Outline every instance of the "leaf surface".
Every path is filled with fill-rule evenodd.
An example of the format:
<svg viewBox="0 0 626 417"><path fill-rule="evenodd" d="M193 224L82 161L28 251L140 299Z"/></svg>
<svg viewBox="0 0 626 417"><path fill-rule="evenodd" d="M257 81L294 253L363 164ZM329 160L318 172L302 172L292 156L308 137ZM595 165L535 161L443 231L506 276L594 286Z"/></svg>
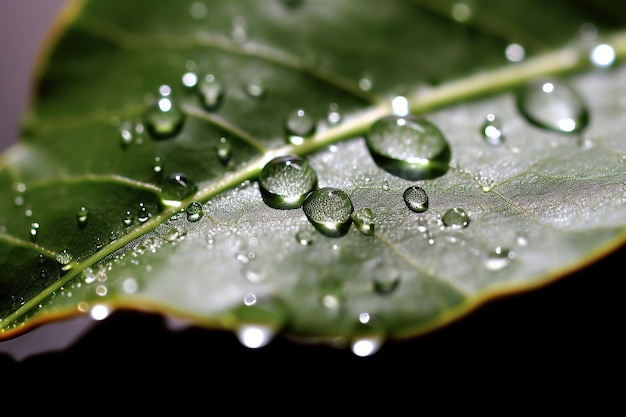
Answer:
<svg viewBox="0 0 626 417"><path fill-rule="evenodd" d="M78 314L106 315L113 309L140 309L182 318L203 327L261 331L263 344L274 334L335 343L368 340L377 346L386 339L413 337L460 318L494 296L534 288L563 277L623 244L626 208L626 148L622 135L626 70L619 65L626 49L621 2L499 2L360 1L116 2L93 1L69 2L60 33L40 69L36 95L24 124L23 137L3 155L0 176L0 263L6 272L0 280L0 337L10 338L43 323ZM345 236L327 236L315 229L302 208L274 208L264 201L258 177L270 159L288 155L303 157L317 176L317 187L343 189L356 212L372 210L374 233L361 232L351 218ZM442 172L432 178L409 178L379 166L380 156L369 153L370 128L378 119L404 111L395 97L406 97L409 112L435 125L449 145L451 155ZM547 79L574 92L553 104L536 100L526 107L519 101L526 83ZM155 134L149 120L160 100L172 102L181 124L162 128L171 134ZM300 139L289 140L285 122L302 109L315 126ZM409 186L420 186L428 196L428 209L420 213L410 210L402 197ZM489 145L481 130L490 113L500 120L501 145ZM617 61L602 67L589 58L594 47L605 42L611 46ZM573 113L576 128L545 129L562 111ZM460 208L467 214L466 227L449 226L445 213ZM202 204L200 219L190 222L186 210L194 202ZM389 149L407 139L390 134ZM514 54L516 45L523 47L523 56Z"/></svg>

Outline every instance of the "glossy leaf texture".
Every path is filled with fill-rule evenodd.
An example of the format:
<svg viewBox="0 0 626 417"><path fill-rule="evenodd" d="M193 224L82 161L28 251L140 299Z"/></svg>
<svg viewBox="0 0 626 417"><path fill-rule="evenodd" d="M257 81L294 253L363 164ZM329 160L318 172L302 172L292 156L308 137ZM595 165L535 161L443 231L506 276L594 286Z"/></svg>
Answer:
<svg viewBox="0 0 626 417"><path fill-rule="evenodd" d="M506 2L273 0L263 1L120 1L86 0L69 2L53 42L39 69L34 100L25 119L22 138L2 155L0 215L0 338L9 339L42 324L83 313L100 319L116 309L137 309L179 318L198 326L233 330L248 347L262 346L275 335L351 347L359 356L375 352L385 340L414 337L463 317L494 296L534 288L563 277L624 243L626 212L625 69L620 62L626 54L625 6L617 1Z"/></svg>

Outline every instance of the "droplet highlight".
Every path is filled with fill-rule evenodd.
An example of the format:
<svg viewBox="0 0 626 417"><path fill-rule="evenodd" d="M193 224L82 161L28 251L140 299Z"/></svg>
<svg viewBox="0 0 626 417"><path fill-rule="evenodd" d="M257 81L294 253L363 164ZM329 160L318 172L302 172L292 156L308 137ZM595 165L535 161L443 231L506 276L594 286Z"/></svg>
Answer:
<svg viewBox="0 0 626 417"><path fill-rule="evenodd" d="M451 150L449 144L437 126L425 119L410 115L404 116L390 115L377 120L371 127L366 137L366 144L375 162L384 170L399 177L409 180L420 180L436 178L445 174L448 170L451 157Z"/></svg>
<svg viewBox="0 0 626 417"><path fill-rule="evenodd" d="M428 196L425 190L422 187L414 185L416 186L411 186L405 189L403 193L403 198L406 205L410 210L414 212L419 213L425 212L428 208Z"/></svg>
<svg viewBox="0 0 626 417"><path fill-rule="evenodd" d="M266 164L262 170L259 177L259 187L264 201L269 207L280 209L293 209L301 207L307 195L317 187L318 181L316 173L306 160L300 157L288 155L275 158Z"/></svg>
<svg viewBox="0 0 626 417"><path fill-rule="evenodd" d="M517 97L518 108L522 115L533 125L550 130L563 133L578 133L589 124L589 116L587 107L580 95L574 89L561 81L548 81L536 81L528 84L519 90Z"/></svg>
<svg viewBox="0 0 626 417"><path fill-rule="evenodd" d="M352 223L352 214L354 210L352 202L348 194L343 190L331 187L326 187L315 190L306 197L302 206L305 215L316 230L329 237L340 237L346 234L349 230Z"/></svg>

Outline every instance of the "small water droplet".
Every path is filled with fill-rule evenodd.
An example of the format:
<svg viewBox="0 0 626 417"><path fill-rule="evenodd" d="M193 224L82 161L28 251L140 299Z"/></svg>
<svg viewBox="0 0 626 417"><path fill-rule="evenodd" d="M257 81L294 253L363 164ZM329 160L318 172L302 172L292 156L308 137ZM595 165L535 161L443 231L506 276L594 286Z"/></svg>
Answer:
<svg viewBox="0 0 626 417"><path fill-rule="evenodd" d="M516 43L512 43L507 46L505 50L505 56L507 60L514 63L523 61L525 57L525 49L521 45Z"/></svg>
<svg viewBox="0 0 626 417"><path fill-rule="evenodd" d="M165 139L170 138L178 134L182 128L185 117L183 113L174 104L171 97L167 96L161 96L157 101L148 111L145 116L145 121L149 132L154 139Z"/></svg>
<svg viewBox="0 0 626 417"><path fill-rule="evenodd" d="M460 23L464 23L470 20L472 16L472 11L469 5L465 3L461 2L457 2L453 4L450 13L452 18Z"/></svg>
<svg viewBox="0 0 626 417"><path fill-rule="evenodd" d="M208 9L206 5L200 1L195 1L190 5L189 12L191 16L191 17L198 20L202 19L206 17L208 12Z"/></svg>
<svg viewBox="0 0 626 417"><path fill-rule="evenodd" d="M317 187L317 176L314 170L305 159L295 156L286 156L276 157L267 163L262 170L259 177L259 185L263 199L268 206L279 209L293 209L301 207L307 195Z"/></svg>
<svg viewBox="0 0 626 417"><path fill-rule="evenodd" d="M168 179L162 184L162 201L165 205L178 207L180 205L180 201L189 196L195 193L198 189L197 185L192 181L183 173L174 173L168 177Z"/></svg>
<svg viewBox="0 0 626 417"><path fill-rule="evenodd" d="M268 344L272 339L274 335L274 330L269 327L258 325L242 325L237 331L237 336L241 344L248 348L254 349L262 347Z"/></svg>
<svg viewBox="0 0 626 417"><path fill-rule="evenodd" d="M493 114L489 113L486 117L481 127L481 132L484 139L487 144L494 146L498 146L504 143L505 138L502 132L502 119Z"/></svg>
<svg viewBox="0 0 626 417"><path fill-rule="evenodd" d="M160 157L156 156L153 161L153 171L155 180L159 182L162 180L163 174L163 163Z"/></svg>
<svg viewBox="0 0 626 417"><path fill-rule="evenodd" d="M391 104L392 108L392 112L397 116L407 116L409 113L409 104L407 99L403 96L398 96L393 98Z"/></svg>
<svg viewBox="0 0 626 417"><path fill-rule="evenodd" d="M88 209L83 206L78 209L77 216L78 228L82 229L86 226L88 218L88 213L89 215Z"/></svg>
<svg viewBox="0 0 626 417"><path fill-rule="evenodd" d="M336 103L330 103L327 115L327 119L328 123L332 126L336 125L340 123L342 119L342 116L339 110L338 104Z"/></svg>
<svg viewBox="0 0 626 417"><path fill-rule="evenodd" d="M354 211L351 216L356 228L363 234L369 236L374 235L375 231L375 214L369 207L365 207Z"/></svg>
<svg viewBox="0 0 626 417"><path fill-rule="evenodd" d="M390 294L392 292L399 286L400 280L400 275L393 269L389 271L384 271L381 273L376 275L374 279L373 286L375 292L382 295Z"/></svg>
<svg viewBox="0 0 626 417"><path fill-rule="evenodd" d="M233 41L240 44L245 42L248 40L249 36L247 25L245 18L241 16L235 16L232 22L231 37Z"/></svg>
<svg viewBox="0 0 626 417"><path fill-rule="evenodd" d="M368 338L359 338L352 342L350 348L353 354L360 357L365 357L370 356L377 352L380 348L382 344L379 337L372 337Z"/></svg>
<svg viewBox="0 0 626 417"><path fill-rule="evenodd" d="M120 128L121 143L123 148L128 148L132 143L134 139L133 128L131 123L124 123Z"/></svg>
<svg viewBox="0 0 626 417"><path fill-rule="evenodd" d="M354 210L351 199L346 192L340 189L329 187L318 189L310 193L306 198L302 206L304 213L313 226L320 232L329 237L341 237L347 233L352 223L352 214Z"/></svg>
<svg viewBox="0 0 626 417"><path fill-rule="evenodd" d="M222 137L216 146L216 153L218 158L223 165L228 164L232 157L232 147L230 143L226 138Z"/></svg>
<svg viewBox="0 0 626 417"><path fill-rule="evenodd" d="M144 204L145 203L140 203L139 205L139 209L137 215L137 220L139 223L143 223L147 221L150 217L150 214L147 208Z"/></svg>
<svg viewBox="0 0 626 417"><path fill-rule="evenodd" d="M369 91L373 88L373 83L372 79L368 76L363 76L363 77L359 79L358 83L359 87L362 91Z"/></svg>
<svg viewBox="0 0 626 417"><path fill-rule="evenodd" d="M539 127L563 133L577 133L586 127L589 121L589 116L587 108L579 94L569 86L562 82L556 81L536 81L526 85L518 92L517 101L518 109L530 123Z"/></svg>
<svg viewBox="0 0 626 417"><path fill-rule="evenodd" d="M295 237L296 237L297 242L304 246L308 246L313 244L314 240L314 231L309 229L302 229L297 232Z"/></svg>
<svg viewBox="0 0 626 417"><path fill-rule="evenodd" d="M185 72L181 78L182 83L185 88L190 90L197 87L198 81L198 77L196 73L192 71L187 71L189 72Z"/></svg>
<svg viewBox="0 0 626 417"><path fill-rule="evenodd" d="M448 170L451 157L451 152L449 144L437 126L425 119L414 116L400 116L390 115L377 120L371 127L366 137L366 144L375 162L383 169L399 177L410 180L432 179L444 175Z"/></svg>
<svg viewBox="0 0 626 417"><path fill-rule="evenodd" d="M253 79L248 81L245 85L245 92L251 97L256 99L260 99L264 97L265 93L265 88L261 80L257 79Z"/></svg>
<svg viewBox="0 0 626 417"><path fill-rule="evenodd" d="M40 226L39 223L35 222L31 224L31 225L29 233L31 242L36 242Z"/></svg>
<svg viewBox="0 0 626 417"><path fill-rule="evenodd" d="M428 197L426 191L422 187L418 186L411 186L406 188L403 194L404 201L408 208L412 211L418 213L422 213L428 209Z"/></svg>
<svg viewBox="0 0 626 417"><path fill-rule="evenodd" d="M189 204L186 209L187 220L191 222L196 222L200 220L203 216L204 215L202 203L195 201Z"/></svg>
<svg viewBox="0 0 626 417"><path fill-rule="evenodd" d="M615 59L615 51L613 47L607 44L599 44L593 48L590 54L590 59L592 64L597 67L602 68L608 68L614 63Z"/></svg>
<svg viewBox="0 0 626 417"><path fill-rule="evenodd" d="M467 213L461 208L455 208L449 209L442 215L441 219L445 227L460 228L464 228L468 226L470 222L470 219Z"/></svg>
<svg viewBox="0 0 626 417"><path fill-rule="evenodd" d="M56 261L60 264L64 266L69 264L69 263L73 261L73 256L69 253L67 249L62 249L64 250L59 251L56 256Z"/></svg>
<svg viewBox="0 0 626 417"><path fill-rule="evenodd" d="M197 85L197 90L201 100L202 104L207 110L212 111L217 109L221 103L225 92L225 87L221 82L217 80L213 74L208 74L202 78Z"/></svg>
<svg viewBox="0 0 626 417"><path fill-rule="evenodd" d="M502 269L509 265L515 257L515 253L507 248L497 247L492 251L488 253L484 263L486 268L491 271L497 271Z"/></svg>
<svg viewBox="0 0 626 417"><path fill-rule="evenodd" d="M302 109L298 109L291 112L288 116L285 122L285 131L287 135L286 140L293 145L299 145L303 143L305 139L314 133L316 129L315 123L312 117Z"/></svg>

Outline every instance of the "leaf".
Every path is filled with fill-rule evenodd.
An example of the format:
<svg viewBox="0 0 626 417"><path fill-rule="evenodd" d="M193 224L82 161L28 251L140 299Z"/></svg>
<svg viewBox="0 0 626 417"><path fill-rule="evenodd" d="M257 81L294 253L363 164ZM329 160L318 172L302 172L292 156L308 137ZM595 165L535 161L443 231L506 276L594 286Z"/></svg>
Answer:
<svg viewBox="0 0 626 417"><path fill-rule="evenodd" d="M534 288L561 278L623 244L626 172L622 119L625 70L618 64L626 52L620 2L506 2L472 2L471 8L460 3L416 1L357 1L187 2L135 2L129 4L94 1L68 3L64 26L39 72L36 97L27 116L22 139L3 155L0 176L2 183L0 261L6 273L0 280L0 337L8 339L44 323L85 313L100 319L114 310L131 309L161 313L203 327L233 330L252 348L266 343L275 335L342 346L349 342L357 355L372 353L386 340L412 338L459 319L495 296ZM345 236L327 236L313 228L302 208L275 208L265 203L258 180L264 166L275 157L302 156L315 173L318 187L344 190L356 212L368 208L375 217L373 234L360 232L349 217ZM435 125L449 144L451 157L430 179L377 165L382 156L369 153L370 129L377 120L399 111L395 97L406 97L410 112ZM536 102L526 110L518 103L528 82L548 78L561 91L575 91L556 109L573 112L575 125L551 131L548 103ZM499 147L487 144L480 130L489 113L499 117L504 141ZM297 118L305 138L288 140L284 124L299 109L314 120L315 131L308 135L305 118ZM167 111L157 115L168 124L156 133L148 121L160 97L172 101L181 123ZM406 188L418 185L428 196L428 210L414 213L403 200ZM605 68L588 59L593 47L604 42L612 46L618 61ZM467 228L445 226L445 212L457 208L468 214ZM511 43L525 48L521 62L508 61L504 52ZM188 221L187 210L196 201L203 209L199 219ZM327 119L330 106L336 105L342 120ZM187 88L185 75L198 77L198 85ZM597 31L594 39L579 35L582 29Z"/></svg>

